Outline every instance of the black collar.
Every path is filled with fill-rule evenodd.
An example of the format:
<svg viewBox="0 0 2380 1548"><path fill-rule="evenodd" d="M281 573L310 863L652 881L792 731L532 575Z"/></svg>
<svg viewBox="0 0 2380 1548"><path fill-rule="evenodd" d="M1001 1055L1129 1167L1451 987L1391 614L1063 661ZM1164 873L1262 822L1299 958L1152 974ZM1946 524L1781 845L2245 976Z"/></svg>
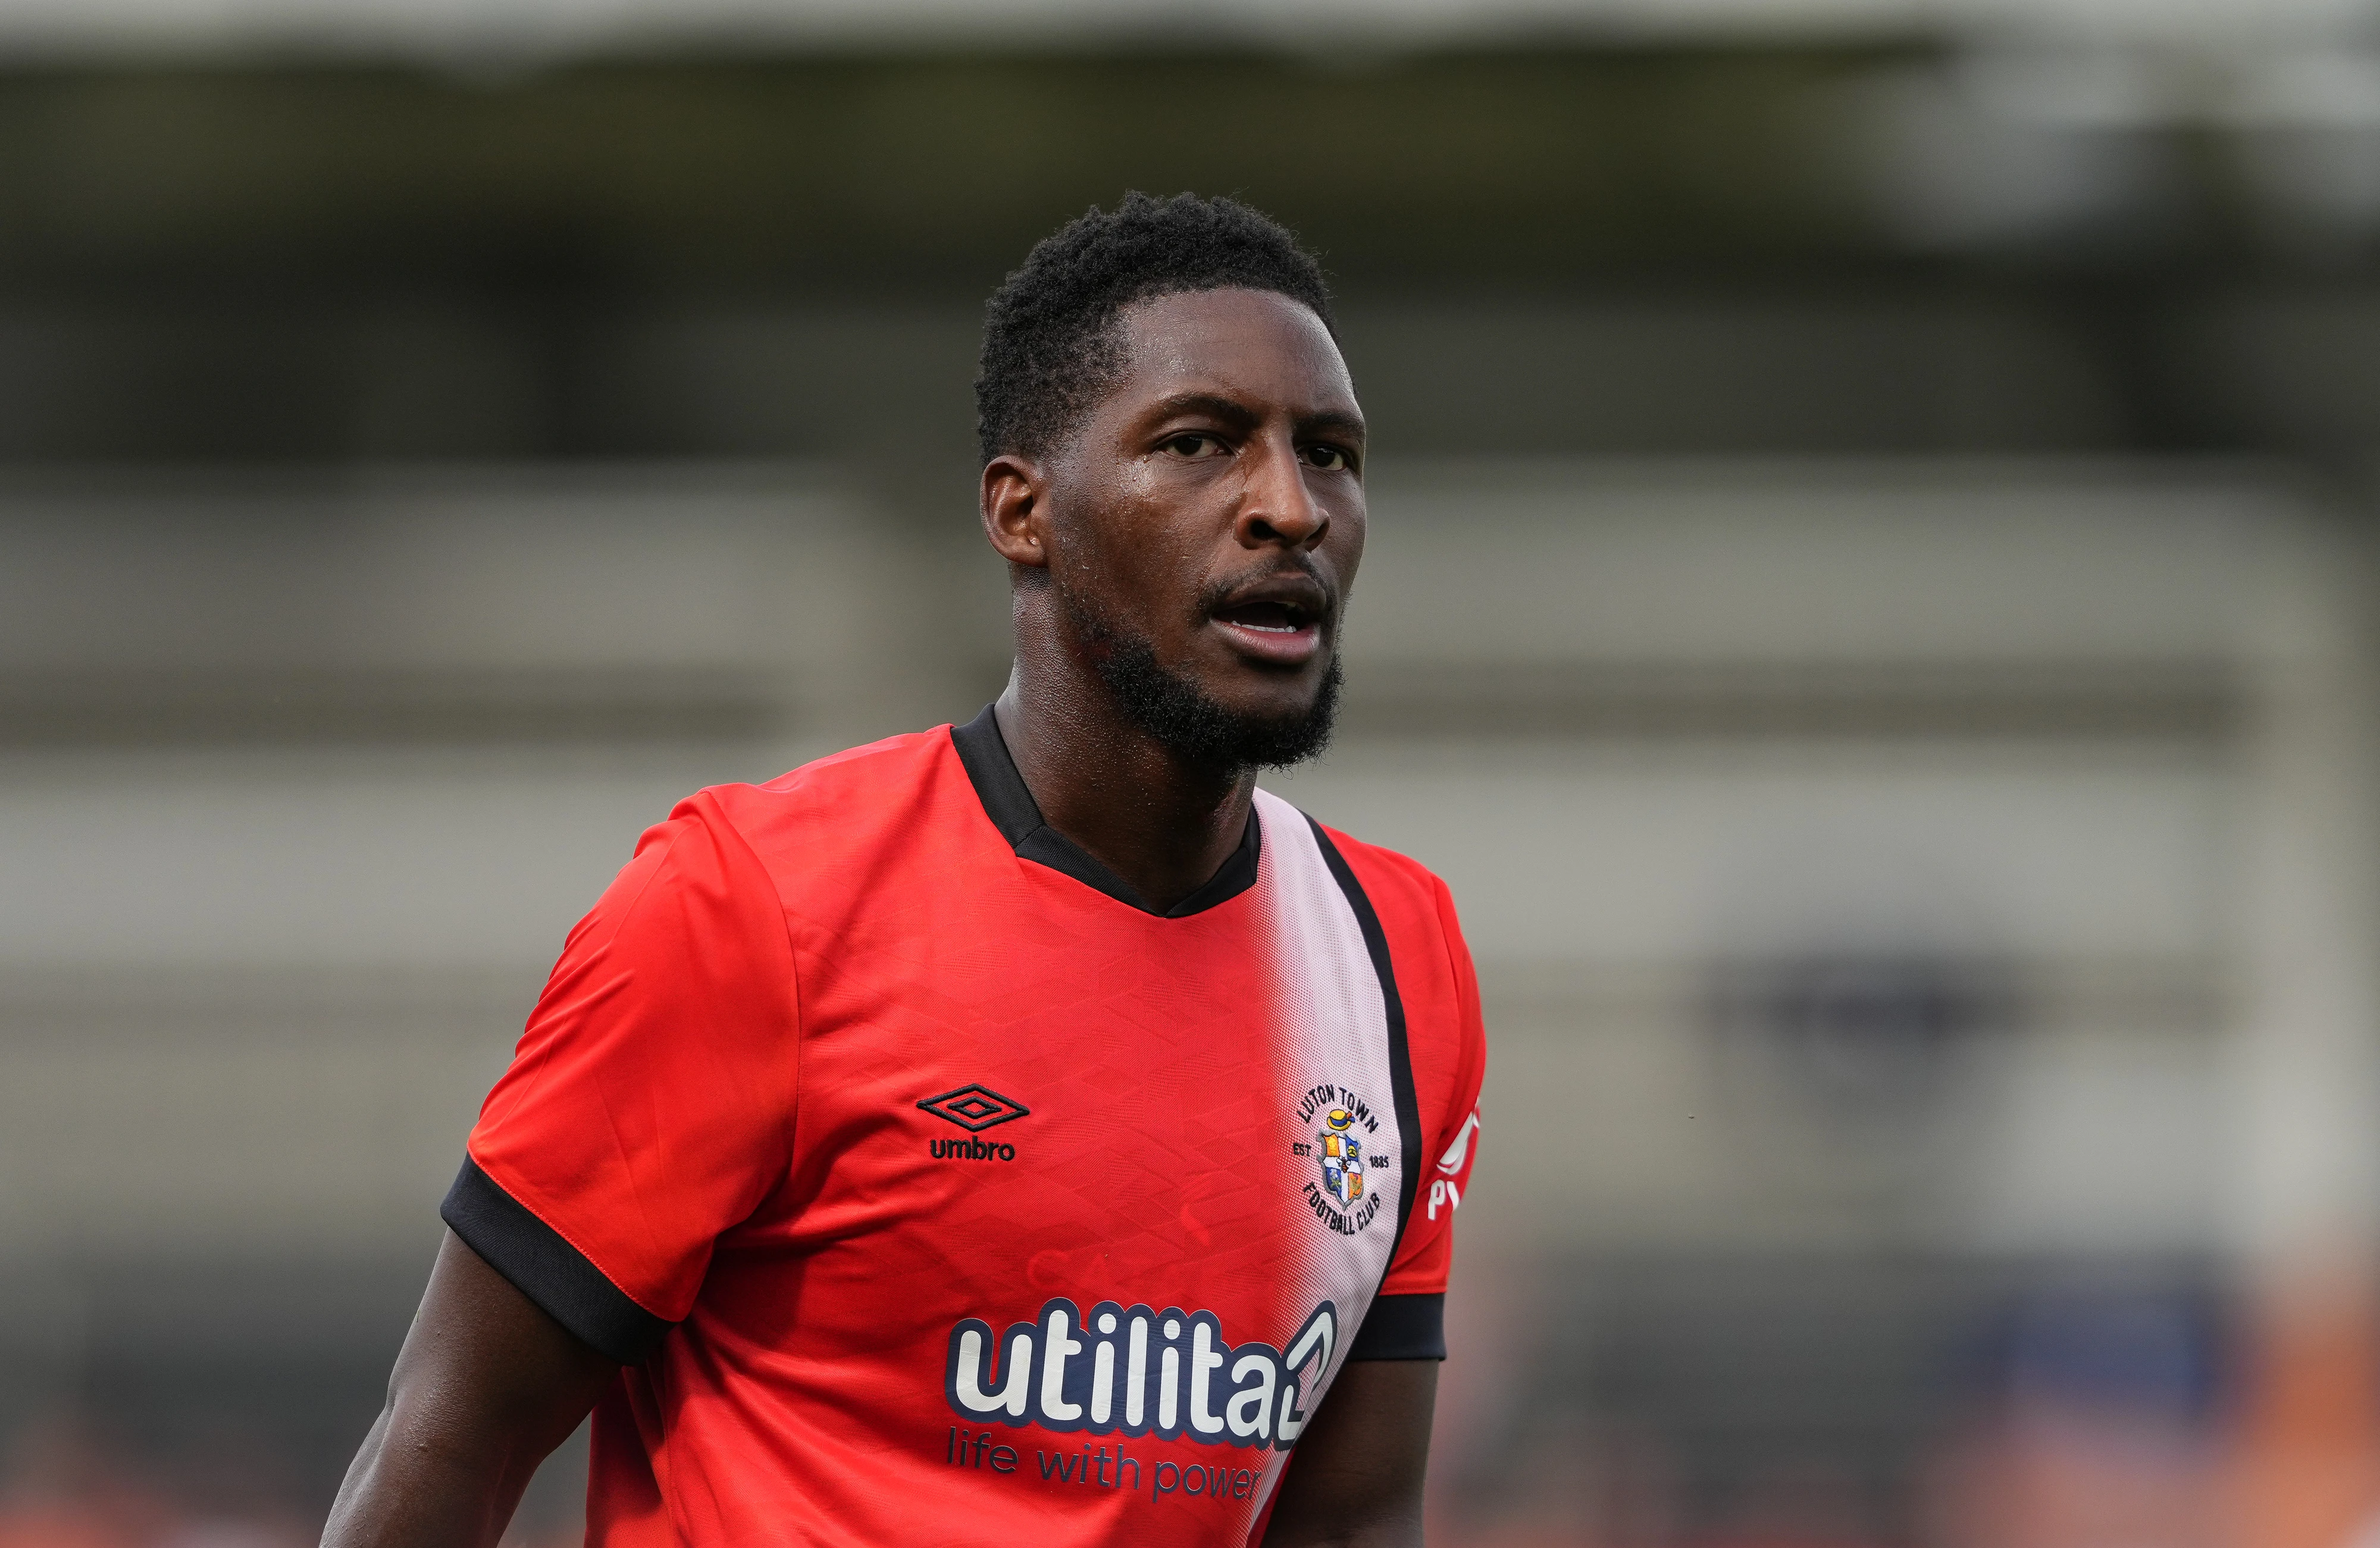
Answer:
<svg viewBox="0 0 2380 1548"><path fill-rule="evenodd" d="M1245 892L1257 881L1261 825L1252 809L1242 841L1211 879L1168 910L1156 910L1110 868L1045 823L1037 803L1015 766L990 704L971 722L952 728L952 740L985 811L1019 857L1060 872L1111 897L1146 912L1176 919L1198 913Z"/></svg>

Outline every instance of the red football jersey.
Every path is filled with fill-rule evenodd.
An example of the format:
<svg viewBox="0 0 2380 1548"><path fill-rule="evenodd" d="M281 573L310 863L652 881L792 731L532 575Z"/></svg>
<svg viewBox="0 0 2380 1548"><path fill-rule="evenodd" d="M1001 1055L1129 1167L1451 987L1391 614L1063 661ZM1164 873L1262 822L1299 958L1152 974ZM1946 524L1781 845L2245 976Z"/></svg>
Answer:
<svg viewBox="0 0 2380 1548"><path fill-rule="evenodd" d="M487 1100L443 1217L468 1244L559 1321L626 1367L596 1411L588 1541L612 1548L776 1543L1242 1544L1257 1533L1298 1435L1347 1359L1439 1358L1451 1218L1469 1174L1485 1055L1476 987L1444 884L1412 861L1331 833L1261 791L1241 847L1201 892L1162 914L1042 821L988 710L975 721L840 753L764 785L712 787L681 803L571 935L506 1072Z"/></svg>

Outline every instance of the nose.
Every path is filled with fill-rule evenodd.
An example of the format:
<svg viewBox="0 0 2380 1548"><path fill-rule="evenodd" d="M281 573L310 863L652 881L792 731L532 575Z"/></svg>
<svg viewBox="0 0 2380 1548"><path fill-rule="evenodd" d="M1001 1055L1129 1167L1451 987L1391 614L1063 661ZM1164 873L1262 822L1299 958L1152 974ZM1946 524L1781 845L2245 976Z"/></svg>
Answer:
<svg viewBox="0 0 2380 1548"><path fill-rule="evenodd" d="M1251 449L1250 470L1234 519L1234 535L1244 548L1279 546L1300 550L1317 547L1328 531L1330 518L1314 498L1305 477L1305 469L1293 444L1276 444L1269 440Z"/></svg>

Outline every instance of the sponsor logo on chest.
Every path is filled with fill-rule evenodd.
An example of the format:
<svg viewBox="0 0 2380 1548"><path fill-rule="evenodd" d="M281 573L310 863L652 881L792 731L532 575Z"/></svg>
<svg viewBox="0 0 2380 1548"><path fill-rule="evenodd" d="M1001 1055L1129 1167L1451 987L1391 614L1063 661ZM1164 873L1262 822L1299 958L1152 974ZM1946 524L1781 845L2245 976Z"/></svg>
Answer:
<svg viewBox="0 0 2380 1548"><path fill-rule="evenodd" d="M1215 1312L1100 1302L1085 1313L1073 1299L1059 1297L1045 1303L1036 1322L1014 1323L996 1338L990 1323L972 1316L954 1324L949 1336L944 1385L947 1404L963 1420L1055 1431L1181 1439L1219 1445L1288 1450L1310 1416L1316 1388L1328 1371L1341 1332L1336 1303L1320 1301L1282 1348L1259 1341L1233 1345Z"/></svg>

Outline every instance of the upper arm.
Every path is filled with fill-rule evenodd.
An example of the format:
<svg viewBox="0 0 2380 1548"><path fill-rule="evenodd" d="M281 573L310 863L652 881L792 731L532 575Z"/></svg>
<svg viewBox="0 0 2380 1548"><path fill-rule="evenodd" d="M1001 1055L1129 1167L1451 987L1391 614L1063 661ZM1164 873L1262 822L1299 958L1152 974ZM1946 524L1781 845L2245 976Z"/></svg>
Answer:
<svg viewBox="0 0 2380 1548"><path fill-rule="evenodd" d="M1408 1211L1392 1260L1351 1352L1351 1359L1437 1359L1446 1355L1441 1310L1451 1267L1453 1223L1477 1154L1478 1108L1486 1065L1485 1033L1477 981L1446 888L1436 877L1400 857L1370 851L1366 884L1392 946L1421 1129L1415 1174L1404 1179Z"/></svg>
<svg viewBox="0 0 2380 1548"><path fill-rule="evenodd" d="M618 1365L564 1329L449 1232L391 1378L386 1406L355 1460L333 1509L322 1541L327 1548L470 1548L497 1542L535 1469L580 1421L618 1371Z"/></svg>
<svg viewBox="0 0 2380 1548"><path fill-rule="evenodd" d="M425 1440L485 1442L496 1437L516 1437L540 1458L574 1429L621 1367L561 1326L450 1232L444 1237L428 1289L393 1371L390 1385L391 1415Z"/></svg>
<svg viewBox="0 0 2380 1548"><path fill-rule="evenodd" d="M1478 1109L1487 1060L1484 1020L1475 972L1444 883L1430 876L1426 900L1417 900L1414 913L1428 912L1413 929L1417 947L1411 953L1420 980L1409 1008L1409 1035L1417 1082L1425 1087L1426 1134L1421 1175L1408 1183L1415 1190L1412 1213L1383 1288L1383 1295L1444 1294L1451 1266L1453 1222L1477 1155ZM1433 951L1420 949L1425 939Z"/></svg>
<svg viewBox="0 0 2380 1548"><path fill-rule="evenodd" d="M1439 1363L1429 1359L1352 1360L1343 1367L1314 1420L1298 1440L1272 1508L1264 1548L1318 1548L1328 1543L1364 1548L1405 1548L1421 1544L1423 1492Z"/></svg>
<svg viewBox="0 0 2380 1548"><path fill-rule="evenodd" d="M388 1403L351 1470L327 1540L346 1548L493 1542L537 1464L577 1424L623 1365L643 1359L690 1308L719 1234L749 1213L788 1161L795 1041L791 954L783 911L764 866L710 799L698 796L642 838L636 856L570 935L505 1071L483 1105L464 1169L442 1211L450 1231L391 1380Z"/></svg>
<svg viewBox="0 0 2380 1548"><path fill-rule="evenodd" d="M767 869L710 800L698 796L645 837L635 859L570 936L504 1074L489 1096L468 1142L469 1160L443 1212L448 1225L484 1260L566 1328L624 1363L641 1360L692 1308L718 1236L748 1216L789 1170L798 1024L792 955L782 905Z"/></svg>

